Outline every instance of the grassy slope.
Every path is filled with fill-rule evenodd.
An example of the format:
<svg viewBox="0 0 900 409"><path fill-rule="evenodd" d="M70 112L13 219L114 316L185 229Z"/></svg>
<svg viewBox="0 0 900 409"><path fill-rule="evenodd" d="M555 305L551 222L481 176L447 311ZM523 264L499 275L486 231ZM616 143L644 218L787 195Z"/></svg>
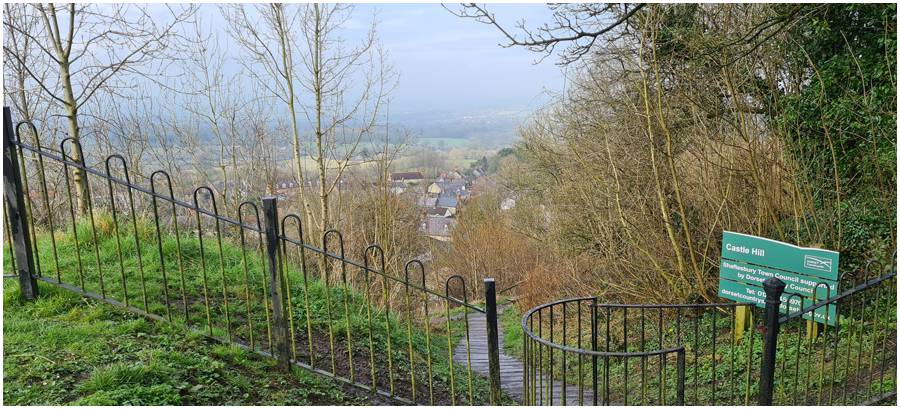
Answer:
<svg viewBox="0 0 900 409"><path fill-rule="evenodd" d="M184 331L185 320L181 292L181 276L175 250L180 247L185 271L184 278L191 329L225 338L229 326L224 319L223 291L227 294L231 333L237 341L247 344L252 333L257 349L268 350L265 309L263 305L264 265L254 248L247 251L247 272L245 276L242 248L229 240L223 242L221 262L216 241L211 237L204 237L207 291L204 290L199 244L196 236L182 233L177 244L174 235L163 235L162 240L174 334ZM131 306L143 309L145 290L148 311L166 317L165 297L154 227L149 223L139 221L138 228L145 286L141 285L131 221L119 220L120 240L118 244L110 216L98 214L95 221L98 243L95 249L92 239L94 230L86 220L77 225L79 245L77 253L71 225L66 232L57 231L55 237L62 282L80 286L82 278L88 291L101 293L95 251L99 250L104 287L108 297L123 301L126 287ZM331 361L329 333L333 333L338 373L347 377L346 331L349 320L357 382L371 383L369 360L368 321L364 295L352 292L347 297L349 318L344 313L344 290L334 287L338 271L332 273L332 287L328 288L315 278L321 273L311 269L307 290L302 284L300 268L289 263L287 267L292 297L291 311L295 330L295 350L299 360L308 361L306 292L309 296L309 314L317 365L329 371ZM394 380L399 395L409 398L409 346L405 314L396 311L405 301L401 298L394 301L394 313L387 315L372 307L373 343L379 388L387 389L387 345L386 318L390 320ZM448 386L450 375L445 324L431 328L431 342L435 403L450 403ZM412 327L412 347L416 362L418 401L428 397L425 362L428 351L421 318ZM38 232L38 250L44 276L55 279L57 273L49 233ZM464 366L454 364L455 395L458 403L467 402L468 378ZM472 382L475 403L483 403L487 397L487 382L476 375ZM453 324L452 345L462 336L461 322ZM204 292L208 293L210 312L207 320ZM348 271L351 279L362 280L360 272ZM123 270L119 266L118 249L121 245ZM411 306L421 305L414 293ZM432 315L443 315L441 309L432 309ZM248 283L251 302L246 302ZM78 255L81 259L81 274L78 267Z"/></svg>
<svg viewBox="0 0 900 409"><path fill-rule="evenodd" d="M273 362L239 348L222 345L195 334L186 336L181 329L167 323L151 321L100 302L84 299L72 293L41 283L41 296L37 301L24 303L19 298L18 285L7 279L4 288L4 385L3 404L8 405L56 405L65 404L98 405L295 405L367 404L370 400L359 391L299 369L290 375L275 370Z"/></svg>

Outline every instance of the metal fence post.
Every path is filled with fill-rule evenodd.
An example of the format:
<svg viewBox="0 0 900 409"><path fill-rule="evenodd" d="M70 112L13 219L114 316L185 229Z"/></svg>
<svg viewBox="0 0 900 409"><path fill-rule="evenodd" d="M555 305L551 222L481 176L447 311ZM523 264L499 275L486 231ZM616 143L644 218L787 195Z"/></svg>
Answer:
<svg viewBox="0 0 900 409"><path fill-rule="evenodd" d="M263 197L262 201L266 229L265 232L270 286L269 290L272 304L273 320L275 344L273 353L278 361L279 367L285 370L290 370L290 360L289 333L285 317L286 313L284 300L287 296L278 263L278 226L277 203L275 197Z"/></svg>
<svg viewBox="0 0 900 409"><path fill-rule="evenodd" d="M35 268L30 234L25 217L24 193L18 157L13 141L14 133L10 107L3 107L3 174L4 194L7 206L15 258L21 293L21 297L26 300L34 300L38 295L37 279L33 275Z"/></svg>
<svg viewBox="0 0 900 409"><path fill-rule="evenodd" d="M764 406L772 405L773 399L774 378L777 340L779 329L779 313L781 301L780 298L786 286L784 282L777 278L772 277L767 279L763 283L763 287L766 294L765 303L765 340L760 371L760 389L758 404Z"/></svg>
<svg viewBox="0 0 900 409"><path fill-rule="evenodd" d="M491 389L490 396L490 403L493 405L500 405L501 385L499 354L498 316L497 310L495 280L491 278L484 279L486 310L488 349L489 373L490 385Z"/></svg>
<svg viewBox="0 0 900 409"><path fill-rule="evenodd" d="M676 373L677 378L676 381L676 401L675 405L679 406L683 406L685 401L685 378L686 374L685 370L686 360L686 351L683 347L676 352Z"/></svg>

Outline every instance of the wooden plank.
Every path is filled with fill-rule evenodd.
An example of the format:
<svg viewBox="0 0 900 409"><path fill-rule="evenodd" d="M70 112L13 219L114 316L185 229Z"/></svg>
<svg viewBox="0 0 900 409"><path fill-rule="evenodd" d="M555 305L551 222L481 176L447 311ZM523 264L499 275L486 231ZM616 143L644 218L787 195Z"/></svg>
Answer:
<svg viewBox="0 0 900 409"><path fill-rule="evenodd" d="M471 313L468 318L469 330L469 347L470 355L466 356L466 340L464 336L455 347L453 352L455 361L463 365L467 365L467 361L471 361L472 371L483 376L489 376L489 362L488 357L486 317L480 313ZM499 359L501 388L508 396L521 403L523 399L523 378L525 370L523 363L519 360L504 353L502 348L503 342L503 331L500 323L498 323L499 337L501 346ZM537 404L545 404L562 405L565 398L566 405L577 405L579 401L578 385L566 384L566 393L563 399L563 383L555 379L552 385L553 393L552 403L545 392L545 402L537 402ZM587 404L593 402L593 394L586 385L581 399ZM543 382L545 389L550 381L548 377L544 376ZM536 382L542 382L539 378Z"/></svg>

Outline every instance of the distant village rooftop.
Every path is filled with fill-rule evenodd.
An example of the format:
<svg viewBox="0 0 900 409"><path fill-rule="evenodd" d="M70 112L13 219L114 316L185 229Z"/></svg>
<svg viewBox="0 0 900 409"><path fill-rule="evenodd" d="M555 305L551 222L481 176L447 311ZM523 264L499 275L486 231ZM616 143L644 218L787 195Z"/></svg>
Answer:
<svg viewBox="0 0 900 409"><path fill-rule="evenodd" d="M417 172L395 172L390 174L391 181L413 181L424 180L423 173L415 171Z"/></svg>

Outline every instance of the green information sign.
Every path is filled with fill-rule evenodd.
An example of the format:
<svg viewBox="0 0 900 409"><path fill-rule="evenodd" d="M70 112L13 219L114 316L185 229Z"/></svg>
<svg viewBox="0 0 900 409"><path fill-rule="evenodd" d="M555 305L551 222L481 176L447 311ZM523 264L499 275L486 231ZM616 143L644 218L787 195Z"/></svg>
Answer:
<svg viewBox="0 0 900 409"><path fill-rule="evenodd" d="M730 260L722 259L720 265L720 278L725 278L733 281L751 283L761 287L763 281L771 277L780 278L786 285L785 292L799 294L806 298L812 298L815 290L815 299L822 300L837 295L837 283L833 281L817 279L765 267L757 266Z"/></svg>
<svg viewBox="0 0 900 409"><path fill-rule="evenodd" d="M765 294L761 282L773 276L786 283L785 293L781 296L781 309L782 313L794 312L820 301L838 294L838 271L839 253L828 250L801 247L765 238L726 231L723 234L720 269L719 297L736 301L753 303L760 307L764 307ZM830 305L826 308L817 309L812 317L809 312L804 316L833 326L836 322L837 311L835 305Z"/></svg>
<svg viewBox="0 0 900 409"><path fill-rule="evenodd" d="M729 299L740 302L752 303L761 308L765 308L765 292L761 286L752 285L744 283L734 282L724 278L720 278L718 295L723 298ZM783 314L800 311L801 297L786 293L781 296L781 303L780 312ZM815 311L814 321L835 325L837 312L835 304L829 304L827 308L820 308ZM812 298L802 298L803 308L809 307L814 304ZM809 319L811 314L807 312L803 317Z"/></svg>

